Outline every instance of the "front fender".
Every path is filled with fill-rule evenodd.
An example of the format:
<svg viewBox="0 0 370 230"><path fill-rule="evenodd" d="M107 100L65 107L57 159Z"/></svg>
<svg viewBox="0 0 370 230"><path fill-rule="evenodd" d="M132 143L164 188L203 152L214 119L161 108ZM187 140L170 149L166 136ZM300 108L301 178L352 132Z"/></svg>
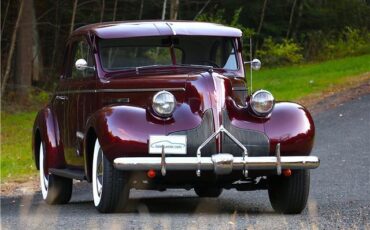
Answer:
<svg viewBox="0 0 370 230"><path fill-rule="evenodd" d="M265 123L265 132L270 140L270 154L274 156L277 143L281 143L281 155L289 156L298 155L305 156L309 155L313 147L315 132L315 128L313 120L307 109L298 104L287 102L279 102L281 103L276 103L270 118Z"/></svg>
<svg viewBox="0 0 370 230"><path fill-rule="evenodd" d="M132 106L112 106L110 107L105 107L95 112L88 122L88 126L93 127L102 149L108 160L113 161L114 158L125 156L146 156L148 152L148 145L149 135L166 135L165 126L163 120L155 119L146 109Z"/></svg>
<svg viewBox="0 0 370 230"><path fill-rule="evenodd" d="M39 152L40 144L42 141L44 148L44 153L46 153L46 163L47 168L62 168L66 165L63 153L63 146L61 145L58 125L54 116L49 106L39 111L35 119L33 128L32 147L33 156L37 169L39 169Z"/></svg>

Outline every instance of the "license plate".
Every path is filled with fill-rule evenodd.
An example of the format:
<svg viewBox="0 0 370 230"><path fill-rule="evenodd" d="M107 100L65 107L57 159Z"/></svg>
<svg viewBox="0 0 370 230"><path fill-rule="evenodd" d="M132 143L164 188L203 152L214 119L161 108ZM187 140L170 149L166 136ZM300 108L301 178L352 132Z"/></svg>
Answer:
<svg viewBox="0 0 370 230"><path fill-rule="evenodd" d="M153 135L149 137L149 154L161 154L162 152L162 148L164 148L164 153L167 154L186 154L186 147L187 141L186 136L182 135L167 136Z"/></svg>

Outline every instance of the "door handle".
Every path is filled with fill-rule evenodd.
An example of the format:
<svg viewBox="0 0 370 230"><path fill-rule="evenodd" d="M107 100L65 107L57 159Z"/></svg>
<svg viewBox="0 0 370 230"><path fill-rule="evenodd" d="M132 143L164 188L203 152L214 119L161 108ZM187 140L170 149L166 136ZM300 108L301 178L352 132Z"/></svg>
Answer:
<svg viewBox="0 0 370 230"><path fill-rule="evenodd" d="M58 100L62 100L63 101L68 100L68 97L66 96L56 96L57 101Z"/></svg>

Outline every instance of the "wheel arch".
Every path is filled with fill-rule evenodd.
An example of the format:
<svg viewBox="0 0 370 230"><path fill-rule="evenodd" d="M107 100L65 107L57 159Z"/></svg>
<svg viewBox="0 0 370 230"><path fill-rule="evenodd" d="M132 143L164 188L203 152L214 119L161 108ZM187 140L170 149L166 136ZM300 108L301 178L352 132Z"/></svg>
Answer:
<svg viewBox="0 0 370 230"><path fill-rule="evenodd" d="M277 143L281 143L281 151L282 155L300 155L304 156L309 155L313 147L315 134L315 128L313 118L307 109L297 103L287 102L280 102L275 104L274 110L272 112L270 119L264 124L266 133L270 140L270 154L275 154L276 147Z"/></svg>
<svg viewBox="0 0 370 230"><path fill-rule="evenodd" d="M33 150L33 156L35 163L36 169L39 170L39 154L38 154L40 150L41 142L41 136L40 129L38 128L36 128L34 135L33 141L34 145Z"/></svg>
<svg viewBox="0 0 370 230"><path fill-rule="evenodd" d="M85 173L87 181L90 182L92 181L92 169L93 155L94 151L95 141L97 137L95 130L93 127L90 127L87 132L86 134L85 143L85 155L84 160L85 158Z"/></svg>
<svg viewBox="0 0 370 230"><path fill-rule="evenodd" d="M57 122L53 113L49 106L47 106L38 112L34 123L32 135L32 157L35 161L36 167L39 171L39 153L40 143L43 143L44 150L46 155L47 165L50 168L61 168L65 167L65 163L63 147L60 139L59 128Z"/></svg>

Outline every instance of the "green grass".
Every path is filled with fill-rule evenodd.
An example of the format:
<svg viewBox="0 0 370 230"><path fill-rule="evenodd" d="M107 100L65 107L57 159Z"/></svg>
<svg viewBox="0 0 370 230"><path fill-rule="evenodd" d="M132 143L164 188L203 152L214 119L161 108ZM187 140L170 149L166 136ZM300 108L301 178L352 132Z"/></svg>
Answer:
<svg viewBox="0 0 370 230"><path fill-rule="evenodd" d="M263 88L271 91L277 100L296 100L313 93L317 93L332 87L338 86L338 84L344 84L352 79L358 78L363 73L370 72L370 55L363 55L365 56L354 57L324 62L320 63L270 69L264 69L254 72L254 90ZM37 112L25 112L11 113L1 112L1 181L16 180L24 181L31 176L35 176L37 173L32 157L31 150L31 138L33 122Z"/></svg>
<svg viewBox="0 0 370 230"><path fill-rule="evenodd" d="M298 100L310 94L321 92L331 87L339 86L337 84L345 84L358 77L362 74L370 71L370 54L361 56L328 61L320 63L307 64L303 65L268 69L262 69L253 73L253 90L264 89L271 91L276 99L277 100ZM249 84L249 73L247 79Z"/></svg>
<svg viewBox="0 0 370 230"><path fill-rule="evenodd" d="M31 142L32 129L34 120L37 112L23 112L11 114L3 112L1 114L1 181L18 180L23 181L37 173L35 165L32 159Z"/></svg>

